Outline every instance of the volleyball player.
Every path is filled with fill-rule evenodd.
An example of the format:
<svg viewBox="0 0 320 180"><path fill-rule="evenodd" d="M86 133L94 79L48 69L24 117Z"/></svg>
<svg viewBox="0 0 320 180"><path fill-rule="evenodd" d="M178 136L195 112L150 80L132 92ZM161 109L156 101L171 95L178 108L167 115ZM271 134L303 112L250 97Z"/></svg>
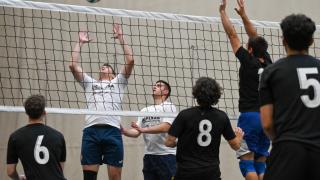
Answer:
<svg viewBox="0 0 320 180"><path fill-rule="evenodd" d="M173 147L177 146L177 172L174 179L177 180L220 180L220 170L219 166L220 162L219 157L219 150L222 134L233 150L239 150L243 134L241 129L237 128L234 134L233 130L229 119L225 112L213 107L212 106L218 103L218 101L221 96L222 90L218 83L213 78L201 77L196 82L192 90L192 93L199 106L194 107L181 111L175 119L169 130L168 135L166 138L165 145L169 147Z"/></svg>
<svg viewBox="0 0 320 180"><path fill-rule="evenodd" d="M123 134L130 137L138 137L142 132L145 144L145 154L143 160L143 170L144 180L171 180L176 172L176 148L166 147L164 144L165 138L174 118L168 118L153 116L149 116L145 117L139 117L137 123L133 122L131 129L123 129ZM150 106L142 109L141 112L176 112L176 106L167 100L171 92L171 86L165 81L160 80L155 83L152 89L153 89L153 97L155 105Z"/></svg>
<svg viewBox="0 0 320 180"><path fill-rule="evenodd" d="M271 64L271 60L269 55L267 52L268 45L265 39L257 34L255 29L245 13L244 4L244 0L237 0L239 8L235 9L242 19L244 26L249 38L246 49L242 46L239 38L226 13L226 0L222 0L220 7L220 11L222 23L230 42L234 53L240 62L239 77L239 93L240 97L239 102L239 109L240 115L238 121L238 126L242 128L245 134L242 143L241 148L237 153L238 158L240 158L239 164L242 174L246 180L262 180L265 169L265 164L266 158L269 154L268 151L270 143L262 128L259 110L259 95L258 91L259 79L259 75L267 65Z"/></svg>
<svg viewBox="0 0 320 180"><path fill-rule="evenodd" d="M11 134L8 142L7 157L7 173L10 178L16 180L20 179L21 180L26 179L30 180L34 179L43 180L65 180L63 172L64 163L66 159L66 147L64 138L62 134L56 130L44 124L43 119L46 114L45 107L46 103L44 97L40 95L31 95L24 103L25 111L29 119L28 125L25 126L17 130ZM19 159L20 160L24 169L25 175L18 175L16 168Z"/></svg>
<svg viewBox="0 0 320 180"><path fill-rule="evenodd" d="M79 32L79 42L77 42L72 53L72 60L69 67L75 78L82 86L84 88L88 107L90 110L109 111L117 111L121 110L121 105L124 91L127 86L129 77L133 69L134 61L132 51L125 40L120 26L116 24L114 27L115 38L118 39L124 51L125 58L125 62L119 74L116 74L111 66L107 63L103 64L100 69L100 75L97 81L84 72L78 63L78 58L82 45L91 41L88 36L88 33L84 32ZM99 169L99 165L103 163L108 165L107 166L108 175L110 180L120 180L123 163L123 145L120 127L120 116L87 115L85 126L83 132L81 154L81 162L84 176L84 180L93 180L97 179L97 174Z"/></svg>
<svg viewBox="0 0 320 180"><path fill-rule="evenodd" d="M287 57L281 59L269 67L262 73L260 89L262 125L273 144L270 156L267 162L267 168L264 179L267 180L282 180L286 179L295 180L316 180L320 179L320 125L319 121L320 113L320 61L309 55L309 48L313 42L313 35L316 29L315 23L307 16L300 14L294 14L288 16L282 20L281 25L283 40L283 44L287 53Z"/></svg>

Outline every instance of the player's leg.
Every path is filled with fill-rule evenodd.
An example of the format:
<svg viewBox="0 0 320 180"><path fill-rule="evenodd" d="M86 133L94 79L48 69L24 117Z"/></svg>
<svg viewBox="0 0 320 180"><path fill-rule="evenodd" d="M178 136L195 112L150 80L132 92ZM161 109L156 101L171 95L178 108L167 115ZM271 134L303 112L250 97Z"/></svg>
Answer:
<svg viewBox="0 0 320 180"><path fill-rule="evenodd" d="M109 180L121 180L122 167L117 167L109 165L107 165L107 168Z"/></svg>
<svg viewBox="0 0 320 180"><path fill-rule="evenodd" d="M157 167L157 162L155 162L155 159L153 155L146 154L143 158L143 168L142 173L143 171L144 180L158 180L158 174L156 174L157 171L155 170L159 167Z"/></svg>
<svg viewBox="0 0 320 180"><path fill-rule="evenodd" d="M157 169L157 173L159 177L158 179L161 180L171 180L174 176L176 172L176 159L175 155L171 155L171 154L169 155L157 155L157 165L158 163Z"/></svg>
<svg viewBox="0 0 320 180"><path fill-rule="evenodd" d="M120 129L110 126L106 126L102 128L101 127L100 136L102 140L102 145L103 163L107 164L107 168L109 179L110 180L119 180L121 179L121 175L123 163L123 155L124 157L123 144L122 137Z"/></svg>
<svg viewBox="0 0 320 180"><path fill-rule="evenodd" d="M244 137L240 148L237 152L237 157L240 159L239 164L240 169L242 174L245 178L247 180L258 180L258 176L255 169L254 164L254 152L256 151L258 142L258 131L255 129L258 124L257 120L258 121L260 121L258 112L244 112L246 113L241 113L238 120L238 127L242 128L244 132Z"/></svg>
<svg viewBox="0 0 320 180"><path fill-rule="evenodd" d="M95 180L97 179L97 175L99 168L99 166L102 160L101 157L101 149L99 143L96 141L98 137L96 133L95 127L88 127L83 130L82 144L81 149L81 161L83 172L84 180Z"/></svg>
<svg viewBox="0 0 320 180"><path fill-rule="evenodd" d="M302 144L294 142L281 142L273 145L270 155L267 160L267 168L264 176L264 180L299 180L306 179L307 173L305 164L307 164L309 160L305 149Z"/></svg>
<svg viewBox="0 0 320 180"><path fill-rule="evenodd" d="M263 180L263 178L266 168L266 160L269 155L270 141L263 131L262 127L261 126L259 142L257 150L255 153L255 159L254 166L259 177L259 180Z"/></svg>
<svg viewBox="0 0 320 180"><path fill-rule="evenodd" d="M259 178L259 180L263 180L264 175L266 168L266 157L264 156L260 156L259 158L255 159L254 163L254 167Z"/></svg>

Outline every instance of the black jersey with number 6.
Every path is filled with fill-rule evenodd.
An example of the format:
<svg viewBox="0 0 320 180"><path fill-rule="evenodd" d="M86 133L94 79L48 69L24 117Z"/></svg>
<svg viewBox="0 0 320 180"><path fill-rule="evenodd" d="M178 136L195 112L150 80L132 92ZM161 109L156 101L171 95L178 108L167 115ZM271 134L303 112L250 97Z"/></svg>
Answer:
<svg viewBox="0 0 320 180"><path fill-rule="evenodd" d="M23 166L25 174L27 179L36 180L65 180L61 166L59 162L65 162L66 158L66 151L65 142L64 138L62 134L56 130L52 128L42 124L30 124L17 130L13 133L11 135L8 142L7 157L7 164L17 164L19 158Z"/></svg>
<svg viewBox="0 0 320 180"><path fill-rule="evenodd" d="M225 112L212 107L208 108L193 107L180 112L174 121L168 133L170 135L178 138L177 147L177 152L176 156L177 160L178 170L181 176L189 174L195 174L202 171L206 169L215 168L219 168L219 150L221 139L222 134L226 140L230 140L236 137L233 130L229 119Z"/></svg>
<svg viewBox="0 0 320 180"><path fill-rule="evenodd" d="M311 145L320 148L320 61L309 55L294 55L278 60L275 64L271 65L265 69L261 77L260 92L260 98L261 106L268 104L273 104L274 114L273 123L275 130L275 138L273 144L282 141L293 141Z"/></svg>

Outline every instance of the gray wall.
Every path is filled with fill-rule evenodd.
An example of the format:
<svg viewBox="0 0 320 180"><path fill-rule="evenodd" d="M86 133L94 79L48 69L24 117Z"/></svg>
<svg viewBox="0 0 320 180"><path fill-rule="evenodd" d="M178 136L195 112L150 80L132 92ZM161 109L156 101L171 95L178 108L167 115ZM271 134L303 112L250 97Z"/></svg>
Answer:
<svg viewBox="0 0 320 180"><path fill-rule="evenodd" d="M189 0L152 0L102 0L98 3L91 4L84 0L71 0L67 1L63 0L49 0L42 2L64 3L114 8L172 13L177 13L193 15L208 16L218 16L218 7L219 1L197 0L199 1ZM320 1L316 0L311 0L302 2L298 0L270 0L266 1L252 0L247 0L247 13L251 19L270 21L280 21L286 15L293 13L304 13L312 17L317 24L320 24L320 17L317 11L320 6ZM84 116L58 115L48 115L46 122L49 125L61 131L65 136L68 148L68 154L65 172L67 179L82 179L82 173L80 163L80 153L79 149L81 145L81 139ZM125 146L125 164L123 170L123 180L138 180L142 179L142 172L143 142L141 138L135 139L124 138ZM0 112L0 136L2 140L0 143L0 180L8 179L6 175L5 168L6 146L9 135L16 129L26 124L26 116L22 113L6 113ZM238 168L238 164L233 151L232 152L224 140L220 150L222 178L226 180L237 180L242 178ZM233 10L236 4L234 0L229 4L229 13L231 18L238 18ZM99 179L107 179L106 170L106 166L101 166L99 174ZM123 122L123 126L128 126L130 122L133 118L126 118ZM234 127L237 121L233 121ZM19 172L22 172L20 165Z"/></svg>

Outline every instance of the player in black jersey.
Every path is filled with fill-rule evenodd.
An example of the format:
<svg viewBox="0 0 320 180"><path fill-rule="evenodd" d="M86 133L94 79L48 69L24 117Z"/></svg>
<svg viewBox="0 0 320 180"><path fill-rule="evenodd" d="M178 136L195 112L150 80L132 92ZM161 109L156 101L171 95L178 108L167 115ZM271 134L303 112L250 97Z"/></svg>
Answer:
<svg viewBox="0 0 320 180"><path fill-rule="evenodd" d="M170 129L166 138L165 145L171 147L177 146L177 152L176 156L177 160L177 171L175 176L175 180L193 180L197 179L206 180L220 180L220 170L219 166L220 162L219 157L219 149L222 134L234 150L239 149L243 134L242 130L237 127L234 133L229 119L225 112L213 107L218 101L221 95L221 88L217 82L214 79L205 77L200 77L193 88L193 95L199 105L199 106L194 107L181 111L175 119ZM176 139L178 139L177 145L176 143Z"/></svg>
<svg viewBox="0 0 320 180"><path fill-rule="evenodd" d="M285 18L281 23L281 27L283 35L283 42L287 55L287 57L281 59L272 65L265 69L261 77L260 94L262 124L265 131L272 141L273 145L267 164L267 169L265 175L265 180L320 180L320 174L320 96L320 60L310 56L308 52L309 48L313 42L313 35L316 29L315 23L307 16L300 14L293 14Z"/></svg>
<svg viewBox="0 0 320 180"><path fill-rule="evenodd" d="M25 111L29 118L29 124L17 130L11 134L8 142L7 157L7 175L13 179L41 180L65 180L63 172L63 165L66 159L66 149L64 137L61 133L54 129L43 124L43 119L46 114L45 109L46 102L44 97L40 95L32 95L24 102ZM16 166L18 162L18 158L21 162L25 173L25 177L22 175L19 176L16 170Z"/></svg>
<svg viewBox="0 0 320 180"><path fill-rule="evenodd" d="M230 41L234 53L240 62L239 77L239 109L240 115L238 121L238 126L241 127L245 134L239 151L237 151L237 157L240 159L239 164L241 171L246 180L262 180L266 166L265 164L266 158L269 155L268 150L270 146L270 141L265 134L262 128L259 110L259 95L258 91L259 81L259 75L267 65L272 63L270 56L267 52L268 45L265 39L258 35L256 31L245 12L244 4L244 0L237 0L239 7L235 9L242 19L246 31L249 37L246 50L242 45L239 38L235 30L226 13L226 0L222 0L220 7L221 20L226 33Z"/></svg>

